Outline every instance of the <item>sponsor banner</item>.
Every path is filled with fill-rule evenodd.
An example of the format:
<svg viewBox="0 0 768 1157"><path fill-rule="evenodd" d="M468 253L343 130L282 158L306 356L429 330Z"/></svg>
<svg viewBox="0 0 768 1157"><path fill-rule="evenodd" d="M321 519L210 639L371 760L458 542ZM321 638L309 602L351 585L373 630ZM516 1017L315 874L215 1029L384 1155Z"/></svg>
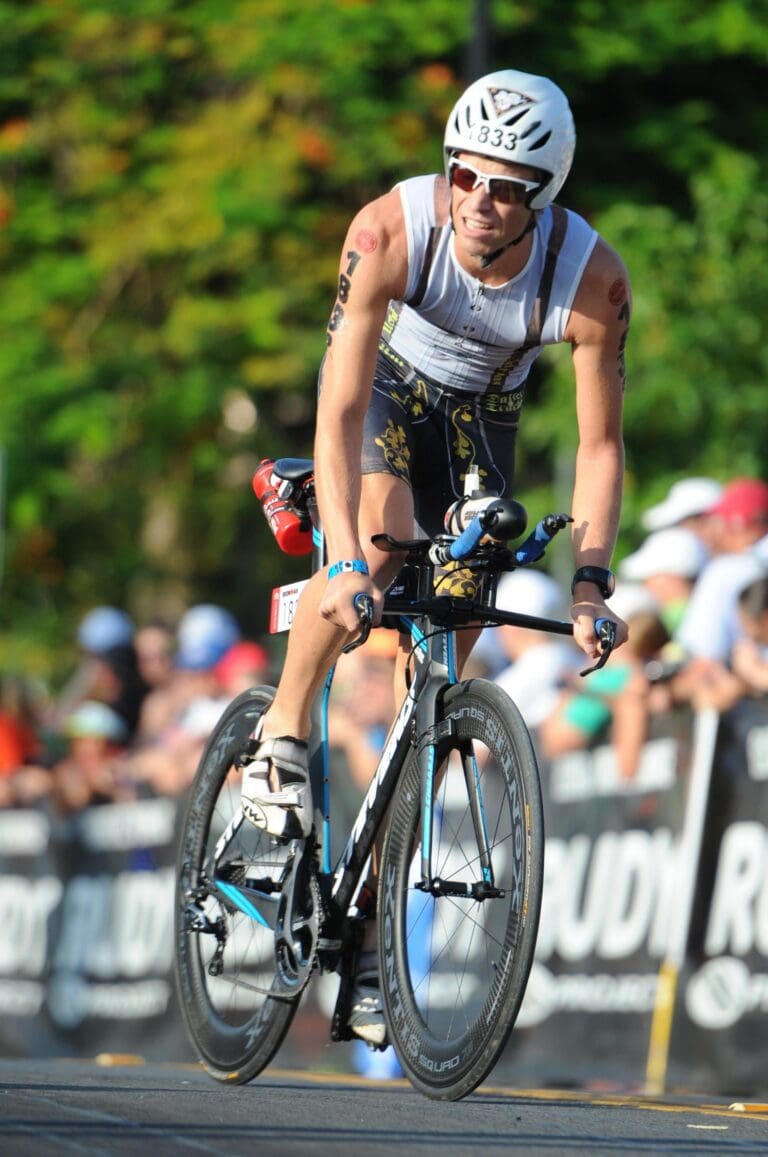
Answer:
<svg viewBox="0 0 768 1157"><path fill-rule="evenodd" d="M64 891L53 836L54 822L45 810L34 808L0 810L0 997L0 1050L3 1055L50 1055L62 1049L60 1037L46 1015L47 989L51 948L51 930L62 901Z"/></svg>
<svg viewBox="0 0 768 1157"><path fill-rule="evenodd" d="M195 1056L180 1015L173 977L174 878L178 827L184 812L184 800L149 798L129 803L90 807L65 821L42 808L0 810L0 1048L0 1056L93 1056L107 1052L136 1054L152 1061L193 1061ZM313 980L278 1059L284 1065L308 1068L327 1059L331 1018L339 980L327 974ZM352 1069L352 1045L334 1045L334 1062Z"/></svg>
<svg viewBox="0 0 768 1157"><path fill-rule="evenodd" d="M694 1089L732 1091L742 1094L764 1093L764 1074L768 1061L768 1039L765 1028L768 1009L768 702L745 699L721 719L706 834L701 863L697 913L688 946L688 959L680 983L672 1030L668 1082Z"/></svg>
<svg viewBox="0 0 768 1157"><path fill-rule="evenodd" d="M136 802L87 808L66 821L38 808L0 812L0 917L5 935L0 939L0 1000L3 1052L25 1055L93 1055L104 1051L137 1052L150 1059L189 1058L173 991L173 900L177 802L166 798L147 798Z"/></svg>
<svg viewBox="0 0 768 1157"><path fill-rule="evenodd" d="M636 1086L643 1082L660 964L665 951L675 897L677 865L691 756L692 717L687 711L656 719L635 777L622 780L610 745L571 754L542 767L546 837L543 907L535 959L521 1013L498 1071L510 1080L579 1085L596 1082Z"/></svg>

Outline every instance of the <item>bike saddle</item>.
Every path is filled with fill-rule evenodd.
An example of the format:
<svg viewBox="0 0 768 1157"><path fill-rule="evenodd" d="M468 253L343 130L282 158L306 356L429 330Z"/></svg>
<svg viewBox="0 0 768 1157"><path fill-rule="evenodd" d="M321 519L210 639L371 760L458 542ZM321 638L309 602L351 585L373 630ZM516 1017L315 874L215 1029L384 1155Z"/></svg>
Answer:
<svg viewBox="0 0 768 1157"><path fill-rule="evenodd" d="M284 457L276 460L273 466L273 474L300 487L314 474L314 464L313 459Z"/></svg>

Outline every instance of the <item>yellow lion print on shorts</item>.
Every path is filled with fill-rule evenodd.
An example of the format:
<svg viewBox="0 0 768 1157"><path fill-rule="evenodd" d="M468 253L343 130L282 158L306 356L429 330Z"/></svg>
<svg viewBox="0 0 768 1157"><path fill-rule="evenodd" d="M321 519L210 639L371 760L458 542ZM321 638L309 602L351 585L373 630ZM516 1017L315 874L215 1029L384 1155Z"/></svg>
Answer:
<svg viewBox="0 0 768 1157"><path fill-rule="evenodd" d="M426 383L420 378L416 377L409 384L409 392L405 393L395 389L389 391L391 397L408 412L412 418L420 418L425 414L428 404L428 393Z"/></svg>
<svg viewBox="0 0 768 1157"><path fill-rule="evenodd" d="M411 454L407 444L406 434L403 426L396 426L392 420L388 418L386 430L382 434L374 439L375 444L383 450L385 459L391 470L399 477L405 481L409 481L410 475L409 467Z"/></svg>
<svg viewBox="0 0 768 1157"><path fill-rule="evenodd" d="M448 595L472 599L478 596L480 585L480 577L476 576L459 561L455 561L446 564L435 573L435 593L439 595Z"/></svg>
<svg viewBox="0 0 768 1157"><path fill-rule="evenodd" d="M462 404L451 412L451 421L455 434L453 442L453 453L459 461L471 463L475 460L475 444L468 434L466 430L462 428L462 424L468 424L472 422L472 412L469 406Z"/></svg>

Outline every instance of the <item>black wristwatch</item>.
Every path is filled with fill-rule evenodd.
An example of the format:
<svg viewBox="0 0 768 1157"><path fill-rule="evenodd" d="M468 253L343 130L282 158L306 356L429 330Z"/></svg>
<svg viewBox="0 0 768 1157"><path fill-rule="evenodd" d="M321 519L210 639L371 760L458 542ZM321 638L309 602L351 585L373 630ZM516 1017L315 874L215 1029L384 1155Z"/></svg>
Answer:
<svg viewBox="0 0 768 1157"><path fill-rule="evenodd" d="M576 585L581 582L592 583L597 586L604 599L610 598L615 588L615 575L610 569L590 565L577 568L572 579L571 590L572 595Z"/></svg>

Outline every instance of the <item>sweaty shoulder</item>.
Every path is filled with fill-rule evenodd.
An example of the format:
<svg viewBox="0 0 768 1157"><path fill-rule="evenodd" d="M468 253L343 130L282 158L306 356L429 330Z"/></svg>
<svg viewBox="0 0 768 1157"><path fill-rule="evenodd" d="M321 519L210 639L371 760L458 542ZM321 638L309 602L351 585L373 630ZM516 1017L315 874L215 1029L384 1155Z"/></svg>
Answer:
<svg viewBox="0 0 768 1157"><path fill-rule="evenodd" d="M570 340L577 336L576 332L585 321L598 323L621 318L628 321L631 304L631 288L627 270L621 257L603 238L598 237L583 274L575 297L565 339Z"/></svg>

